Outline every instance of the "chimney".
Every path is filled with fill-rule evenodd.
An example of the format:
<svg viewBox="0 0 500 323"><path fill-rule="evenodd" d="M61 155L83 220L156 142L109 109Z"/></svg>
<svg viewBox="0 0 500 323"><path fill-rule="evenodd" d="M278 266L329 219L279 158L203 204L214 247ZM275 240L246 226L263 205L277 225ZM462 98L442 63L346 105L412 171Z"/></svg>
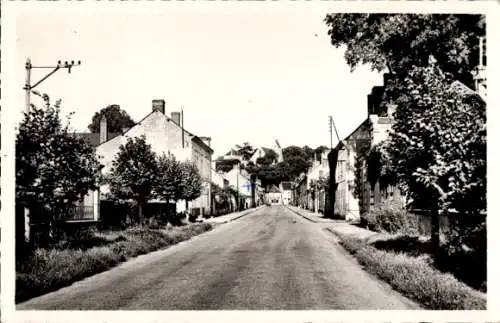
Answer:
<svg viewBox="0 0 500 323"><path fill-rule="evenodd" d="M152 101L152 110L154 111L158 111L164 114L165 114L165 100L159 99L155 99L153 100Z"/></svg>
<svg viewBox="0 0 500 323"><path fill-rule="evenodd" d="M180 116L180 112L171 112L171 118L174 122L175 123L180 126L181 125L180 122L181 117Z"/></svg>
<svg viewBox="0 0 500 323"><path fill-rule="evenodd" d="M104 115L101 117L100 124L100 141L98 142L102 143L107 141L107 121L105 116Z"/></svg>

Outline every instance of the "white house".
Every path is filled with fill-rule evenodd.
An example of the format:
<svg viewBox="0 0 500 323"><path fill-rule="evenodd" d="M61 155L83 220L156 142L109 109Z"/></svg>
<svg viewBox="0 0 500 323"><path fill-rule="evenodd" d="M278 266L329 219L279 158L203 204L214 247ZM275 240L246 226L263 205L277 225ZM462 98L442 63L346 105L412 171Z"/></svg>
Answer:
<svg viewBox="0 0 500 323"><path fill-rule="evenodd" d="M104 166L103 174L109 173L120 146L125 144L129 138L139 137L145 135L147 143L151 145L153 151L157 154L172 154L180 161L190 160L196 164L203 179L202 195L197 199L191 202L189 206L191 212L204 214L210 210L210 202L211 162L213 151L210 147L210 137L199 137L189 132L183 128L180 112L172 112L170 118L165 113L165 100L153 100L151 112L131 128L127 129L121 134L108 137L107 125L104 117L101 121L100 139L95 151L100 161ZM94 219L99 213L98 209L100 194L110 193L108 185L102 185L99 192L90 192L83 202L86 209L93 207ZM185 202L180 200L177 206L178 211L185 211Z"/></svg>

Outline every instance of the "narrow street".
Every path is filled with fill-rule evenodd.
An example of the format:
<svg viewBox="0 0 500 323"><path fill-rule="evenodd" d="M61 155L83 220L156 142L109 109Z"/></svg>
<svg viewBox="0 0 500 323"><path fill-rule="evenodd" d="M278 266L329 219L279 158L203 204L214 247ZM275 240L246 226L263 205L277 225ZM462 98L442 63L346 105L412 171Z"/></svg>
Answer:
<svg viewBox="0 0 500 323"><path fill-rule="evenodd" d="M312 309L413 309L417 306L368 274L335 242L335 236L292 212L284 206L266 207L191 240L161 251L139 257L107 272L99 274L60 290L18 305L16 309L67 310L110 310L127 309L158 310L275 309L299 310Z"/></svg>

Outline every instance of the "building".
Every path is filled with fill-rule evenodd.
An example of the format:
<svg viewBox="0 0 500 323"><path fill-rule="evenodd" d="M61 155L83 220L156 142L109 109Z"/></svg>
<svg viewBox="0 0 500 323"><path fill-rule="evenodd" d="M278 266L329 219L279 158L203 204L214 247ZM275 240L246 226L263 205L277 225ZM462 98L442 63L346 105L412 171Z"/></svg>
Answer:
<svg viewBox="0 0 500 323"><path fill-rule="evenodd" d="M273 148L260 147L256 148L252 156L250 157L249 162L256 164L258 163L257 160L266 156L271 151L275 153L277 157L274 161L274 164L279 163L283 161L283 151L277 139L274 143L272 147Z"/></svg>
<svg viewBox="0 0 500 323"><path fill-rule="evenodd" d="M283 204L283 198L282 191L276 185L272 185L266 194L266 202L273 205L282 204Z"/></svg>
<svg viewBox="0 0 500 323"><path fill-rule="evenodd" d="M288 205L292 204L292 195L293 183L291 182L283 182L280 184L280 188L282 192L282 200L284 205Z"/></svg>
<svg viewBox="0 0 500 323"><path fill-rule="evenodd" d="M296 179L294 183L294 190L293 195L294 201L294 205L301 208L306 209L308 204L308 178L306 173L301 173Z"/></svg>
<svg viewBox="0 0 500 323"><path fill-rule="evenodd" d="M381 105L384 87L391 78L391 74L384 74L384 86L374 86L368 97L368 117L349 135L342 140L338 144L328 155L330 173L335 175L330 178L331 191L329 195L330 202L333 207L330 214L347 220L356 221L362 220L363 215L367 213L373 205L380 202L386 198L400 193L397 186L381 187L378 178L368 181L368 172L367 155L371 148L387 139L391 128L394 123L394 113L397 107L393 105ZM475 90L471 89L459 81L452 82L451 89L460 97L472 97L481 104L485 104L486 91L485 58L485 40L480 37L480 63L473 73L475 84ZM360 180L356 189L356 171L359 171Z"/></svg>
<svg viewBox="0 0 500 323"><path fill-rule="evenodd" d="M252 206L252 184L251 177L248 172L241 168L239 163L234 165L230 171L224 173L225 178L228 180L230 186L238 192L239 205L237 209L244 209L248 208Z"/></svg>
<svg viewBox="0 0 500 323"><path fill-rule="evenodd" d="M210 137L199 137L186 130L181 122L181 112L172 112L169 118L165 113L165 100L153 100L151 112L135 125L119 134L108 134L106 119L101 120L99 143L96 147L96 153L103 167L102 174L109 173L120 146L126 143L128 139L144 135L147 142L155 153L159 155L166 154L171 154L181 161L189 160L195 163L203 180L202 194L199 198L189 203L187 211L194 215L203 214L210 211L211 167L211 163L213 151L210 147ZM83 207L87 209L93 208L93 214L98 214L99 199L110 192L108 185L101 185L99 192L91 192L83 202ZM185 201L178 201L177 210L181 212L185 211ZM95 134L89 135L77 134L90 140L95 145Z"/></svg>
<svg viewBox="0 0 500 323"><path fill-rule="evenodd" d="M307 208L312 211L325 213L325 199L326 189L317 185L321 181L326 181L329 176L328 151L324 151L316 156L311 167L308 169L307 173L308 183L307 187L309 191L307 198Z"/></svg>

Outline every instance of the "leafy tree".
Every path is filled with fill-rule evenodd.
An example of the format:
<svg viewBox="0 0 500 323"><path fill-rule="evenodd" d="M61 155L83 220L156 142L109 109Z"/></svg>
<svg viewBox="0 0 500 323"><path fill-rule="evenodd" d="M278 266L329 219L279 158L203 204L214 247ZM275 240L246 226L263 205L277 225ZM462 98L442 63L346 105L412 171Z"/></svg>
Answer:
<svg viewBox="0 0 500 323"><path fill-rule="evenodd" d="M32 105L30 110L20 125L16 140L16 203L30 209L30 222L46 222L50 224L51 234L56 236L59 221L64 220L64 215L73 202L80 200L91 190L97 189L98 185L100 165L95 156L92 148L83 140L74 136L70 131L69 124L70 116L64 125L60 118L60 100L51 106L49 96L44 95L45 107L41 108ZM19 223L20 237L24 237L24 219L18 218ZM38 212L46 208L50 212ZM50 218L44 218L47 214Z"/></svg>
<svg viewBox="0 0 500 323"><path fill-rule="evenodd" d="M361 64L369 64L373 70L381 71L386 70L398 76L403 76L415 66L423 67L427 66L431 54L437 61L438 65L444 72L451 73L452 78L459 80L468 86L472 86L472 78L469 72L478 65L478 43L477 36L485 36L485 17L481 15L458 14L371 14L344 13L340 14L328 14L325 19L332 44L336 47L344 46L346 63L353 69Z"/></svg>
<svg viewBox="0 0 500 323"><path fill-rule="evenodd" d="M115 159L112 163L112 168L108 180L112 194L115 198L123 200L133 199L138 206L139 214L139 219L142 224L144 218L143 209L148 200L152 197L158 174L158 165L156 155L152 150L150 145L146 143L146 136L128 138L126 144L119 147L119 151Z"/></svg>
<svg viewBox="0 0 500 323"><path fill-rule="evenodd" d="M249 160L255 151L255 150L252 145L248 142L245 142L241 145L236 145L237 153L239 156L243 156L244 161L245 160Z"/></svg>
<svg viewBox="0 0 500 323"><path fill-rule="evenodd" d="M478 231L485 230L486 198L486 110L484 101L474 92L461 83L449 78L439 69L435 67L417 68L410 72L411 77L406 79L404 83L409 92L399 98L398 105L406 107L397 111L396 119L387 149L393 160L396 173L410 197L421 203L432 204L440 213L449 215L455 225L452 240L457 241L459 247L473 248L471 241L468 237L477 236ZM439 220L436 213L434 217L434 243L439 244Z"/></svg>
<svg viewBox="0 0 500 323"><path fill-rule="evenodd" d="M486 180L483 175L485 130L482 104L470 102L471 95L457 96L455 79L472 88L472 72L478 61L478 36L485 36L485 16L444 14L431 15L419 14L328 14L325 20L334 47L345 46L345 59L352 70L360 64L370 64L373 70L390 72L392 80L387 83L382 104L397 103L394 132L386 146L402 189L414 198L416 204L424 205L433 209L433 240L435 247L439 246L439 223L438 212L462 214L451 218L461 218L462 228L456 223L455 228L462 232L469 230L482 230L481 218L478 214L483 213L483 186ZM464 219L476 219L469 222Z"/></svg>
<svg viewBox="0 0 500 323"><path fill-rule="evenodd" d="M274 163L278 158L278 154L273 150L270 149L265 151L265 155L263 157L259 157L256 161L258 165L267 166L268 166Z"/></svg>
<svg viewBox="0 0 500 323"><path fill-rule="evenodd" d="M183 198L184 190L184 174L182 164L172 155L167 156L164 154L158 158L158 171L154 191L157 197L167 202L167 203L172 201L175 203Z"/></svg>
<svg viewBox="0 0 500 323"><path fill-rule="evenodd" d="M186 211L188 206L188 202L196 199L201 196L202 188L202 183L203 183L198 167L194 163L189 161L186 161L181 164L181 166L183 177L182 189L183 187L182 196L186 203Z"/></svg>
<svg viewBox="0 0 500 323"><path fill-rule="evenodd" d="M134 121L129 115L126 111L122 110L119 105L114 104L106 107L98 112L96 112L92 118L92 122L88 126L89 130L93 133L99 133L100 129L100 122L103 115L106 117L107 125L108 132L121 132L125 128L129 128L135 125Z"/></svg>

